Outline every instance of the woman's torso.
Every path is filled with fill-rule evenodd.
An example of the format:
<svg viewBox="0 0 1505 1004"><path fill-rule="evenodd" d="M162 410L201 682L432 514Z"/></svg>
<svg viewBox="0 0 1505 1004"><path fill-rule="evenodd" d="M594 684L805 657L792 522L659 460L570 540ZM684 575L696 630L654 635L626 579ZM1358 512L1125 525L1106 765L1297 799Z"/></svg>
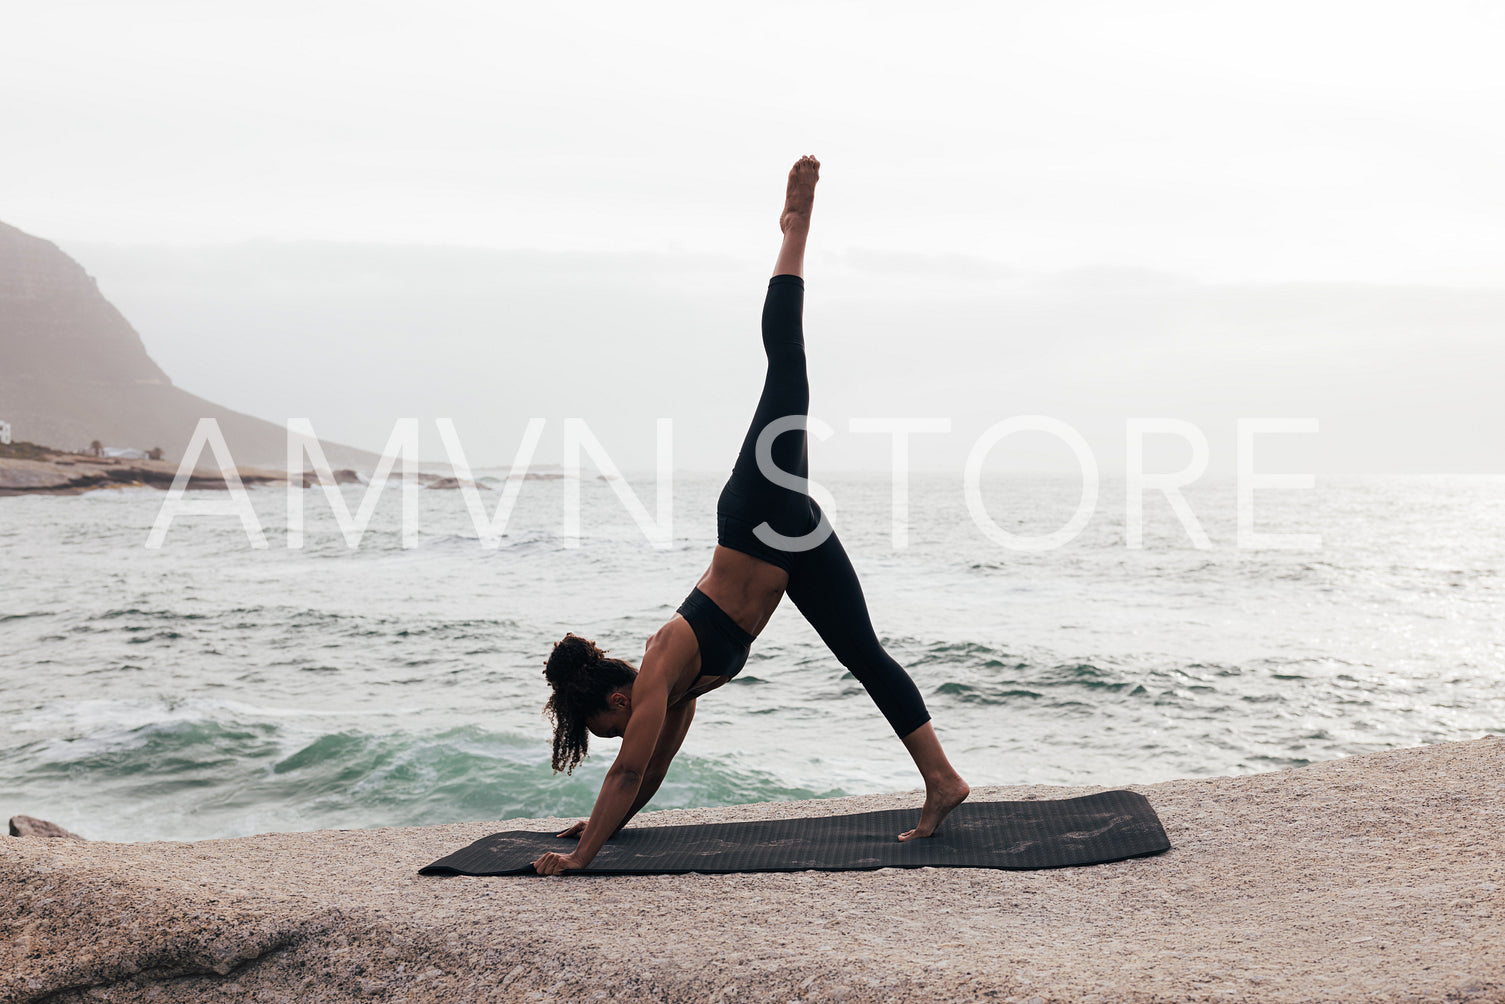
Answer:
<svg viewBox="0 0 1505 1004"><path fill-rule="evenodd" d="M787 571L752 556L717 545L709 567L696 584L696 589L748 636L756 637L767 624L783 596L788 579ZM667 650L686 653L662 667L669 677L670 706L675 707L724 685L741 665L738 661L730 674L720 671L722 667L705 664L698 639L692 645L683 643L694 638L695 630L682 614L676 613L648 642L650 651L659 642L678 641L682 643L664 646ZM718 653L713 649L711 658L718 659Z"/></svg>

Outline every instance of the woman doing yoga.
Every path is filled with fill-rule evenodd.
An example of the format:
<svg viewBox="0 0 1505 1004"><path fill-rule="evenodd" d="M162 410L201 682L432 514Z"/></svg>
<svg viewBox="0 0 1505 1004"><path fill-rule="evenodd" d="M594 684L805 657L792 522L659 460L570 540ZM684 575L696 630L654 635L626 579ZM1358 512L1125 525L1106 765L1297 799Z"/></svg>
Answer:
<svg viewBox="0 0 1505 1004"><path fill-rule="evenodd" d="M819 162L807 155L791 168L780 224L783 240L762 312L762 337L769 364L758 407L717 507L718 542L709 567L673 617L649 639L639 668L607 656L590 641L571 634L555 645L544 671L553 692L545 709L554 721L553 766L570 772L587 753L588 735L623 740L588 819L558 835L580 839L572 853L546 852L532 866L543 875L586 867L604 845L656 792L693 719L697 698L725 684L742 669L750 648L786 593L840 662L861 682L908 750L925 781L926 795L917 827L898 836L899 841L932 835L945 816L969 795L969 787L948 762L916 685L877 640L855 571L823 512L807 493L806 421L809 393L802 330L803 262Z"/></svg>

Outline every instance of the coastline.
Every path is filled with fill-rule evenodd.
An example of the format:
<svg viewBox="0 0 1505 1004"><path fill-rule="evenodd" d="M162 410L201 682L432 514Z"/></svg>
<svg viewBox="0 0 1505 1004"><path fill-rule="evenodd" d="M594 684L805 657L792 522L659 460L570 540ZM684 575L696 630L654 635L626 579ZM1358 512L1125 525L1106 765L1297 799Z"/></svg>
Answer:
<svg viewBox="0 0 1505 1004"><path fill-rule="evenodd" d="M500 1001L619 999L682 1001L986 1000L1035 1002L1503 1000L1505 992L1505 738L1379 752L1269 773L1132 785L1155 805L1173 845L1167 854L1090 867L1028 872L940 869L630 877L422 878L417 868L499 828L560 828L572 819L491 821L418 828L277 833L225 840L125 844L32 837L0 839L0 881L13 908L0 923L0 999L19 1001L442 1000ZM919 791L824 800L646 813L639 825L830 814L919 805ZM976 799L1061 798L1103 787L980 787ZM84 821L60 821L92 838Z"/></svg>
<svg viewBox="0 0 1505 1004"><path fill-rule="evenodd" d="M143 486L166 490L173 485L179 465L173 461L101 457L48 450L42 455L33 457L0 456L0 497L34 494L53 495L76 495L101 488ZM285 473L257 468L236 468L244 486L267 485L285 485L288 479ZM187 488L226 490L226 482L218 469L200 467L191 475Z"/></svg>
<svg viewBox="0 0 1505 1004"><path fill-rule="evenodd" d="M21 457L0 455L0 498L24 495L76 495L103 488L144 487L170 490L179 469L177 462L105 457L46 450L46 457ZM285 471L253 467L236 467L243 486L285 486L290 481ZM453 490L469 484L490 491L486 483L426 472L412 474L424 489ZM197 467L185 487L194 490L227 490L226 481L217 467ZM364 484L370 472L347 469L332 470L335 484ZM523 480L561 480L564 474L530 471L522 475ZM315 472L305 471L301 478L302 488L317 487L321 481ZM387 476L399 481L404 475L396 470ZM601 474L597 480L610 480Z"/></svg>

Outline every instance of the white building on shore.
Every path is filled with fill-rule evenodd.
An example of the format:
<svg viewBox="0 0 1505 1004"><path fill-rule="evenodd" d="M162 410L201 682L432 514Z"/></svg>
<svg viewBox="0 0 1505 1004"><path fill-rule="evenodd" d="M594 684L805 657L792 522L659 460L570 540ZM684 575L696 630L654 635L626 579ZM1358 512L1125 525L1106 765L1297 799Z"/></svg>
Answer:
<svg viewBox="0 0 1505 1004"><path fill-rule="evenodd" d="M4 420L0 420L0 445L8 445L12 441L10 424Z"/></svg>

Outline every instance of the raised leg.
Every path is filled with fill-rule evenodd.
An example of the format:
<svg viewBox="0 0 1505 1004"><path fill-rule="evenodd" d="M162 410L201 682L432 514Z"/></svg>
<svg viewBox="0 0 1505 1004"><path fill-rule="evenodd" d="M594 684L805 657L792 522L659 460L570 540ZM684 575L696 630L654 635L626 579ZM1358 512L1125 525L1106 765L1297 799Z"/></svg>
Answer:
<svg viewBox="0 0 1505 1004"><path fill-rule="evenodd" d="M785 236L772 274L802 276L804 252L809 230L815 185L818 179L819 163L812 155L799 158L789 172L785 206L780 216L780 228Z"/></svg>
<svg viewBox="0 0 1505 1004"><path fill-rule="evenodd" d="M762 394L727 483L718 499L718 542L788 570L787 553L760 542L753 530L765 522L778 534L794 538L807 532L808 501L804 493L770 481L758 466L756 444L769 423L808 413L809 395L802 325L803 289L802 264L819 165L813 157L802 157L789 171L785 205L780 217L784 240L762 311L762 339L768 363ZM778 470L799 479L807 476L806 436L802 430L787 430L773 439L769 458Z"/></svg>

